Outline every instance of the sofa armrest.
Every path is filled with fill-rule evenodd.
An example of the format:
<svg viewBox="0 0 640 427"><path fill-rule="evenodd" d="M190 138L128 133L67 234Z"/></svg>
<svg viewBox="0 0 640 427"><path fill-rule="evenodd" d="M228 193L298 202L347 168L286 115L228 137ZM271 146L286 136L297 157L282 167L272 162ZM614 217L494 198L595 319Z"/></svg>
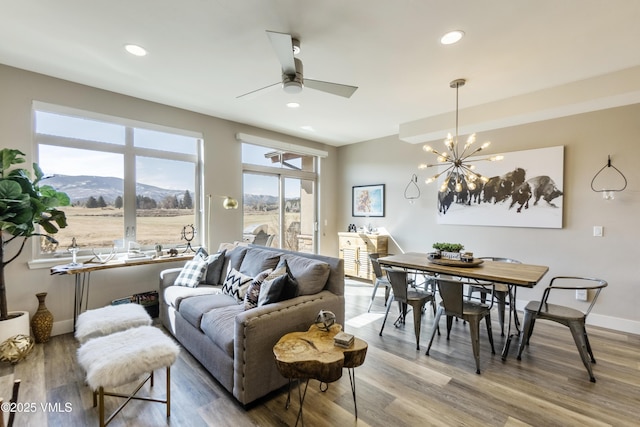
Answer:
<svg viewBox="0 0 640 427"><path fill-rule="evenodd" d="M173 285L180 272L183 268L173 268L169 269L165 269L160 272L160 284L159 288L162 292L166 287Z"/></svg>
<svg viewBox="0 0 640 427"><path fill-rule="evenodd" d="M234 355L234 383L233 394L241 402L249 402L265 394L264 390L270 391L283 385L286 381L277 370L273 354L273 347L282 336L289 332L306 331L314 322L320 310L329 310L334 312L339 322L344 322L344 297L325 290L313 295L300 296L290 300L258 307L238 314L235 319Z"/></svg>

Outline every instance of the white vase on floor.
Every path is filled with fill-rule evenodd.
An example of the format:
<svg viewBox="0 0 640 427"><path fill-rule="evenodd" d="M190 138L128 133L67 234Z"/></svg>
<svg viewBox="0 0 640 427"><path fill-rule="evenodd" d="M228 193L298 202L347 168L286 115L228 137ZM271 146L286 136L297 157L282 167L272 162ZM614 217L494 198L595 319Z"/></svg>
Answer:
<svg viewBox="0 0 640 427"><path fill-rule="evenodd" d="M9 313L9 319L0 321L0 343L4 342L7 339L20 334L30 336L29 312L25 311L13 311ZM10 316L18 314L18 316L12 317Z"/></svg>

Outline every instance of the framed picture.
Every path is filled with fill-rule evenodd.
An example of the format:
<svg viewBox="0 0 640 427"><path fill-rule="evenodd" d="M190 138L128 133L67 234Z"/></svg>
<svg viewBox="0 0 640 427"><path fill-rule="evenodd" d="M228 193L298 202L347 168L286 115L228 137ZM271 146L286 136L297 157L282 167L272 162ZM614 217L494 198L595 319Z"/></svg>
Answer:
<svg viewBox="0 0 640 427"><path fill-rule="evenodd" d="M357 217L385 217L385 184L379 184L377 185L355 186L352 187L352 216Z"/></svg>

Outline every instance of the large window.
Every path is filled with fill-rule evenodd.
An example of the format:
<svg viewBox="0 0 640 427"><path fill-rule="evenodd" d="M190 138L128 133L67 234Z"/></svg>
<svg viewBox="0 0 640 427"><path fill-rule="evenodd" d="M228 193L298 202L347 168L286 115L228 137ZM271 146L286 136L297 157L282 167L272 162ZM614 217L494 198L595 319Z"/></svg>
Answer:
<svg viewBox="0 0 640 427"><path fill-rule="evenodd" d="M316 207L317 192L316 187L317 175L316 170L317 160L316 156L297 153L292 151L242 143L244 202L244 240L253 243L292 250L312 253L316 251L316 226L317 222Z"/></svg>
<svg viewBox="0 0 640 427"><path fill-rule="evenodd" d="M102 251L111 249L126 250L133 241L146 250L160 243L165 249L186 245L182 231L186 225L199 229L201 196L201 136L193 132L181 131L117 118L70 110L37 102L34 107L34 125L39 165L45 174L52 176L45 182L70 195L72 206L63 208L69 225L54 236L59 242L57 252L65 252L74 238L83 253L90 253L93 248ZM198 245L200 234L196 233L192 245ZM43 246L42 252L48 252L52 248Z"/></svg>

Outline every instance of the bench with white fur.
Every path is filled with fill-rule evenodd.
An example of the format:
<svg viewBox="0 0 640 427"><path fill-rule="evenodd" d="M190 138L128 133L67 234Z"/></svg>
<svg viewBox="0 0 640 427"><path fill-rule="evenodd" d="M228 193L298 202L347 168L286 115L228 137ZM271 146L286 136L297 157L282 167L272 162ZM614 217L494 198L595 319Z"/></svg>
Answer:
<svg viewBox="0 0 640 427"><path fill-rule="evenodd" d="M141 326L101 337L90 339L80 347L77 354L79 362L86 372L86 379L88 384L93 391L93 405L99 407L100 427L107 425L121 410L132 399L166 403L166 416L170 417L170 367L175 361L179 353L179 347L158 328L150 326ZM135 396L148 380L153 387L153 370L166 367L166 400ZM117 410L113 412L105 422L104 396L111 396L122 397L127 399ZM105 391L105 388L115 388L140 379L145 376L133 393L128 395Z"/></svg>
<svg viewBox="0 0 640 427"><path fill-rule="evenodd" d="M114 305L86 311L79 315L76 324L75 338L82 344L90 339L107 335L132 328L151 325L153 321L144 307L138 304L124 304L120 305Z"/></svg>

